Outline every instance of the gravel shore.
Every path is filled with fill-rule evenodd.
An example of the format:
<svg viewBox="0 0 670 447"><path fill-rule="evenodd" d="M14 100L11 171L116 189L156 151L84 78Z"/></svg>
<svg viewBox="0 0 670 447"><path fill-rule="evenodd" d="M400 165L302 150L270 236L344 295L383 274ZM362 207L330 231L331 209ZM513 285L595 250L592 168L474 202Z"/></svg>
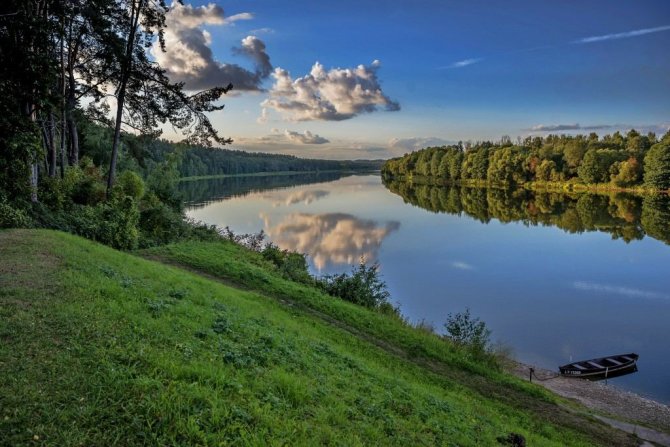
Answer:
<svg viewBox="0 0 670 447"><path fill-rule="evenodd" d="M635 434L642 439L653 442L659 445L670 447L670 407L630 392L619 389L614 386L600 382L557 376L557 372L547 370L533 366L535 373L532 381L542 386L565 398L574 399L596 413L596 417L617 428ZM530 365L515 362L510 367L510 372L528 381Z"/></svg>

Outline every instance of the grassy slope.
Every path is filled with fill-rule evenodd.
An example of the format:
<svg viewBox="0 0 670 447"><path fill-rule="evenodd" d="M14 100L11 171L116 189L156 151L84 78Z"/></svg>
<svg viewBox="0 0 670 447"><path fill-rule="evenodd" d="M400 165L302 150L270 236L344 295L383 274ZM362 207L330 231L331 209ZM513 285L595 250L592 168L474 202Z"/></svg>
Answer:
<svg viewBox="0 0 670 447"><path fill-rule="evenodd" d="M529 445L636 445L633 440L598 423L563 411L541 392L494 373L472 379L454 366L468 361L433 341L420 349L413 345L430 336L411 332L397 322L300 288L267 272L256 255L227 244L183 244L152 251L151 256L184 257L180 262L264 292L244 291L183 270L122 253L71 235L49 231L12 230L0 233L0 445L424 445L496 445L495 438L514 431L527 437ZM213 266L232 265L237 273L225 276ZM297 293L291 302L267 298L284 293ZM384 334L390 337L381 347L378 338ZM353 316L337 319L351 309ZM200 252L204 257L199 266L196 261Z"/></svg>

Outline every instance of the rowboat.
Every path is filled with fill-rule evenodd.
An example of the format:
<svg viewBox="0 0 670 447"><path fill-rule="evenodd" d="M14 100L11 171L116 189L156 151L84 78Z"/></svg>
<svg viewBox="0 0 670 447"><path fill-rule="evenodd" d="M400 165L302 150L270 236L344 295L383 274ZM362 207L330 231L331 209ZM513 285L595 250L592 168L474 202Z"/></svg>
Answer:
<svg viewBox="0 0 670 447"><path fill-rule="evenodd" d="M638 354L632 353L627 354L617 355L570 363L559 367L560 374L567 377L581 378L595 380L608 378L636 372L637 368L636 362L639 357Z"/></svg>

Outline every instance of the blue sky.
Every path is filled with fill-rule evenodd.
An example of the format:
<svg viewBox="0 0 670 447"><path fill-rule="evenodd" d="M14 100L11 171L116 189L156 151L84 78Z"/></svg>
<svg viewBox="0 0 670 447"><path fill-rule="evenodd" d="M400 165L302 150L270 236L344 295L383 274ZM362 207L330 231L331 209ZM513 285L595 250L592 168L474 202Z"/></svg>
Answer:
<svg viewBox="0 0 670 447"><path fill-rule="evenodd" d="M221 134L235 139L234 148L325 158L385 158L427 145L462 140L496 139L503 135L545 134L556 125L564 132L590 132L589 127L602 125L599 134L632 127L662 132L670 123L670 1L649 1L427 1L232 1L196 2L176 13L168 24L174 42L181 43L158 58L176 78L200 89L214 83L225 85L232 79L235 96L223 98L227 108L211 117ZM322 66L310 79L297 80L309 74L317 60ZM207 46L212 52L202 57Z"/></svg>

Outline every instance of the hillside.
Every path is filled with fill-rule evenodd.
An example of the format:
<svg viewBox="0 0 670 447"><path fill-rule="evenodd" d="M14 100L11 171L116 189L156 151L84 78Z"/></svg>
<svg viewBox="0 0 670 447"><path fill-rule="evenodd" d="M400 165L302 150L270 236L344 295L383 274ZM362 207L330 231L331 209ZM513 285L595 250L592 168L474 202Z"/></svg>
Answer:
<svg viewBox="0 0 670 447"><path fill-rule="evenodd" d="M0 445L311 445L494 445L511 433L521 433L530 445L637 445L634 439L574 412L543 391L500 373L483 371L437 337L411 329L399 321L320 294L317 290L281 279L256 254L229 243L187 243L154 250L143 255L183 265L181 269L133 256L71 235L52 231L12 230L0 232L0 424Z"/></svg>

